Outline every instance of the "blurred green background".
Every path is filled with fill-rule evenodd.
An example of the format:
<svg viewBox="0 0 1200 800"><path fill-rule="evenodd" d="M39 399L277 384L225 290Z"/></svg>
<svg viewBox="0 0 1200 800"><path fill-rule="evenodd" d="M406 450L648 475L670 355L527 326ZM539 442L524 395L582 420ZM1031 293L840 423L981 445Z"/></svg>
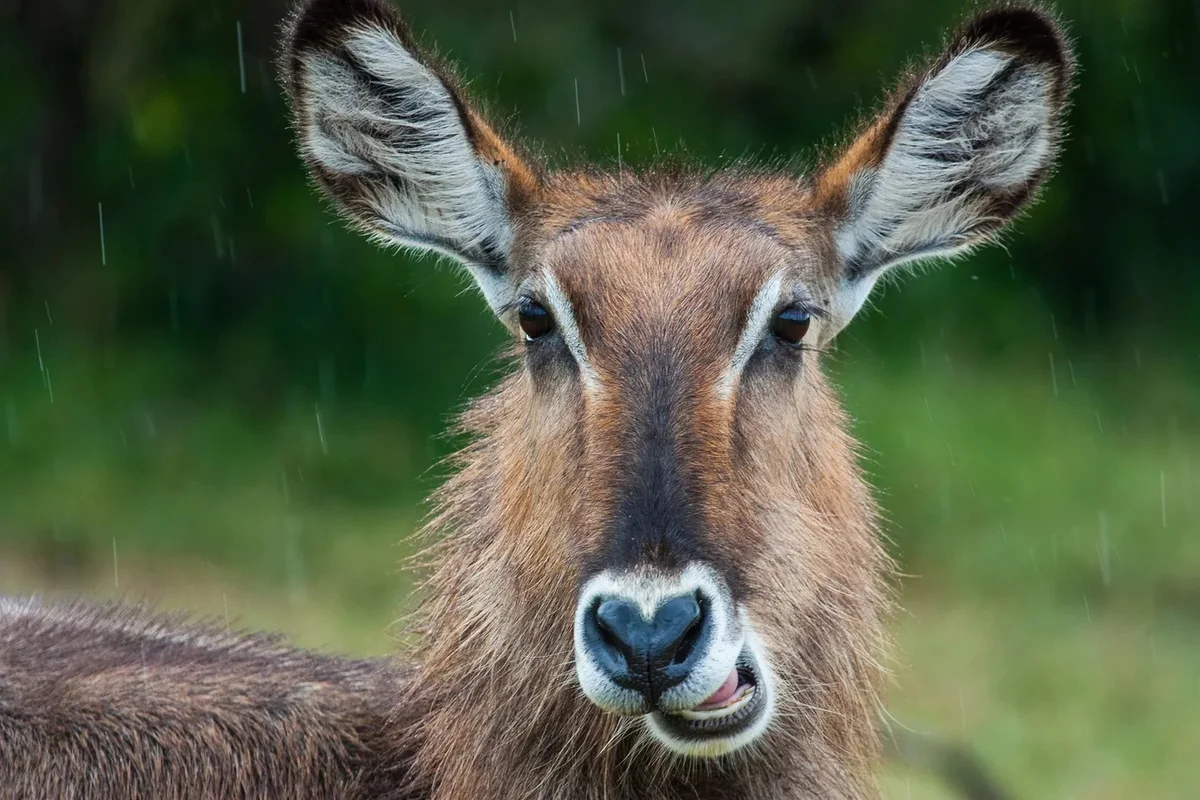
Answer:
<svg viewBox="0 0 1200 800"><path fill-rule="evenodd" d="M454 440L442 434L453 411L497 379L502 332L458 273L433 261L383 253L343 230L304 183L270 62L286 0L0 0L0 591L151 598L286 631L301 644L378 654L391 648L411 580L396 567ZM842 337L827 366L843 389L888 516L887 535L904 570L889 707L898 726L968 745L1014 796L1043 798L1200 797L1200 416L1200 291L1195 218L1200 208L1200 4L1183 0L1065 0L1058 6L1077 44L1081 71L1063 165L1040 204L1003 246L889 287ZM625 168L652 163L658 151L687 152L702 160L785 155L837 141L897 72L972 8L959 0L742 0L738 2L410 1L403 12L464 67L476 93L558 161L582 156ZM882 778L889 797L951 797L931 772L892 765Z"/></svg>

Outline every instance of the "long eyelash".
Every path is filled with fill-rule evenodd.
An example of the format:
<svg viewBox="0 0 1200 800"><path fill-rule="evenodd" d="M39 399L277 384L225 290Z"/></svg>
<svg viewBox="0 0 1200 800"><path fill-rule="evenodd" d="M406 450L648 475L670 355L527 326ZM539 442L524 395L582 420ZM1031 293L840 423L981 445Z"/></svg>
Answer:
<svg viewBox="0 0 1200 800"><path fill-rule="evenodd" d="M519 297L515 299L502 304L498 306L495 312L496 316L505 316L518 309L523 298Z"/></svg>
<svg viewBox="0 0 1200 800"><path fill-rule="evenodd" d="M823 307L812 301L802 299L793 301L789 305L800 309L813 318L825 320L830 317L830 312Z"/></svg>
<svg viewBox="0 0 1200 800"><path fill-rule="evenodd" d="M831 313L822 305L818 305L816 301L806 298L792 298L781 301L772 314L776 315L789 308L795 308L800 310L807 314L814 319L825 320L831 318Z"/></svg>

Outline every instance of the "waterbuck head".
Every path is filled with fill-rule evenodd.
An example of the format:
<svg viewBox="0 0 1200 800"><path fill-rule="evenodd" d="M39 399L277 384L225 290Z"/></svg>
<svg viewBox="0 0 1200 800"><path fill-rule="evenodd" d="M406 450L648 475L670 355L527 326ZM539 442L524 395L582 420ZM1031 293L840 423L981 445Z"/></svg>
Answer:
<svg viewBox="0 0 1200 800"><path fill-rule="evenodd" d="M522 758L573 759L626 738L642 749L698 756L824 760L826 771L852 771L870 759L887 561L839 404L821 370L821 352L858 311L879 278L903 263L958 254L995 236L1033 197L1056 159L1071 62L1053 22L1038 11L1014 7L985 13L964 26L938 58L904 79L883 110L841 153L810 175L743 167L717 172L680 168L547 171L497 134L442 63L418 49L392 8L379 0L319 0L303 5L292 24L284 71L302 154L317 183L351 222L380 241L444 254L463 264L514 341L518 364L509 379L468 413L467 424L478 436L441 500L444 541L424 610L426 672L445 714L426 728L471 726L496 740L522 741ZM454 745L492 758L464 735Z"/></svg>

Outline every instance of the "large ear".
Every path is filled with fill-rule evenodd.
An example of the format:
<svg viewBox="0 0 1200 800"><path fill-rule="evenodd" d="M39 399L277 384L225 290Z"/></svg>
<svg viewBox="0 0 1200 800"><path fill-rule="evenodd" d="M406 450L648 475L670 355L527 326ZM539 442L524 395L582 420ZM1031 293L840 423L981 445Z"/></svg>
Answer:
<svg viewBox="0 0 1200 800"><path fill-rule="evenodd" d="M380 241L445 254L465 264L494 310L512 301L511 258L516 213L536 193L537 176L464 99L452 74L435 58L419 50L393 7L383 0L303 0L294 12L287 30L281 66L282 79L291 101L300 150L312 175L348 220Z"/></svg>
<svg viewBox="0 0 1200 800"><path fill-rule="evenodd" d="M1030 202L1050 172L1057 156L1074 63L1058 27L1046 13L1030 8L1004 8L982 14L964 25L934 64L909 78L879 117L816 179L816 201L833 221L836 247L842 263L841 288L833 304L842 325L860 308L877 279L888 269L908 261L957 254L991 239Z"/></svg>

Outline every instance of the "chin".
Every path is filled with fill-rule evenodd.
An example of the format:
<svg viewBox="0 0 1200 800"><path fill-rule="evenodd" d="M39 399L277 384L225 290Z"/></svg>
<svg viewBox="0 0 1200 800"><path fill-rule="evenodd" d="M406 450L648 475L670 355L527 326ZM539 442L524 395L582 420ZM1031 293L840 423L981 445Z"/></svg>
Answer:
<svg viewBox="0 0 1200 800"><path fill-rule="evenodd" d="M652 738L672 752L685 757L709 759L722 757L753 745L769 729L775 710L774 683L765 659L758 647L748 643L737 661L738 688L728 702L717 708L697 708L681 710L656 710L643 717L647 731Z"/></svg>

